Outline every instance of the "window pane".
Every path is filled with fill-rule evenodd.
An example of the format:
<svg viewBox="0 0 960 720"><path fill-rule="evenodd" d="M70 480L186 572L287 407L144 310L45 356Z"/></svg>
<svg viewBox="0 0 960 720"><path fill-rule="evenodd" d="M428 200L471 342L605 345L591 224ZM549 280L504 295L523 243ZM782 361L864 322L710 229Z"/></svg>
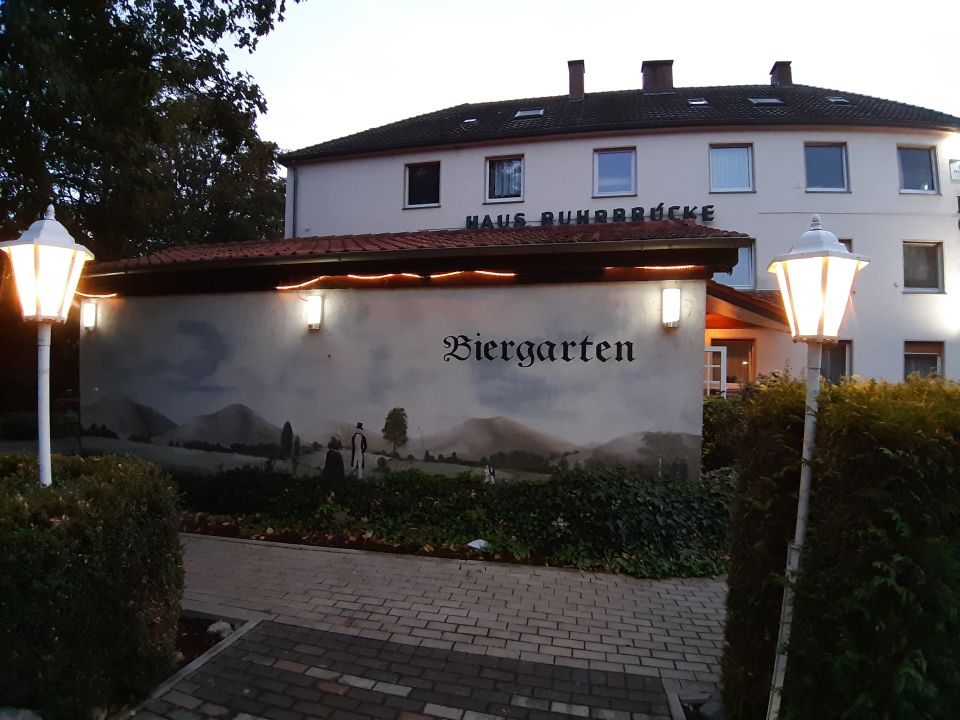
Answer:
<svg viewBox="0 0 960 720"><path fill-rule="evenodd" d="M714 274L713 278L715 281L731 287L743 289L753 289L755 280L754 275L754 249L751 245L750 247L742 247L738 249L738 262L731 273L719 272Z"/></svg>
<svg viewBox="0 0 960 720"><path fill-rule="evenodd" d="M727 359L726 378L727 382L743 386L749 384L752 378L751 359L753 344L752 340L715 340L710 341L712 347L727 347Z"/></svg>
<svg viewBox="0 0 960 720"><path fill-rule="evenodd" d="M848 371L848 350L850 345L849 341L841 341L834 345L824 345L822 351L821 376L835 384L840 382L841 378L847 375Z"/></svg>
<svg viewBox="0 0 960 720"><path fill-rule="evenodd" d="M407 165L407 188L408 192L407 205L413 205L439 204L440 176L440 163L430 163L428 164Z"/></svg>
<svg viewBox="0 0 960 720"><path fill-rule="evenodd" d="M634 183L634 151L618 151L614 152L596 152L597 181L596 194L631 194L635 192Z"/></svg>
<svg viewBox="0 0 960 720"><path fill-rule="evenodd" d="M924 377L939 374L940 356L932 354L923 354L905 353L905 378L914 372Z"/></svg>
<svg viewBox="0 0 960 720"><path fill-rule="evenodd" d="M844 164L844 147L840 145L834 146L805 146L807 189L837 189L842 190L847 188Z"/></svg>
<svg viewBox="0 0 960 720"><path fill-rule="evenodd" d="M907 288L940 290L940 260L941 246L937 244L915 243L904 243L904 287Z"/></svg>
<svg viewBox="0 0 960 720"><path fill-rule="evenodd" d="M931 151L925 148L898 148L901 178L901 189L932 192L936 190Z"/></svg>
<svg viewBox="0 0 960 720"><path fill-rule="evenodd" d="M752 189L751 147L716 147L710 149L711 191L748 191Z"/></svg>
<svg viewBox="0 0 960 720"><path fill-rule="evenodd" d="M522 158L505 158L488 161L489 179L488 198L492 199L511 198L520 198L522 194Z"/></svg>

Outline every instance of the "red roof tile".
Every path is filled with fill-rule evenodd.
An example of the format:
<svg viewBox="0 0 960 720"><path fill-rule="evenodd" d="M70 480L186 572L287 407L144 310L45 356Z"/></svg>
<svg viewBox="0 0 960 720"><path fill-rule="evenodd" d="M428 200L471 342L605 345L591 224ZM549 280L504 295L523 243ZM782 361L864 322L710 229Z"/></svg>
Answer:
<svg viewBox="0 0 960 720"><path fill-rule="evenodd" d="M687 221L653 221L639 223L539 226L497 229L459 229L375 234L292 238L278 240L223 244L194 245L167 249L147 256L93 264L88 268L87 277L129 270L185 264L230 262L264 264L292 259L304 259L357 254L414 251L420 256L426 251L498 247L504 248L539 245L581 245L585 243L690 240L701 239L748 238L747 234L713 228Z"/></svg>

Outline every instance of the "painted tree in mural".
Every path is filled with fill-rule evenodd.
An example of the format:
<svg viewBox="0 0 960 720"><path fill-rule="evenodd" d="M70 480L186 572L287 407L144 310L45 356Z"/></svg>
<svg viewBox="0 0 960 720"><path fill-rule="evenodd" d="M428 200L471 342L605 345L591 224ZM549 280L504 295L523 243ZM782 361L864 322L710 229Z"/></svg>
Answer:
<svg viewBox="0 0 960 720"><path fill-rule="evenodd" d="M223 42L251 51L284 15L285 0L108 0L92 3L75 0L6 0L0 3L0 129L4 150L0 159L0 240L7 240L26 228L51 201L57 204L57 218L101 260L140 255L168 245L267 238L282 234L283 183L276 175L276 146L258 138L255 118L266 109L264 97L249 75L229 72Z"/></svg>
<svg viewBox="0 0 960 720"><path fill-rule="evenodd" d="M398 447L403 446L408 442L408 428L406 412L404 408L397 407L390 410L386 418L385 424L382 433L383 437L393 445L393 452L396 453Z"/></svg>

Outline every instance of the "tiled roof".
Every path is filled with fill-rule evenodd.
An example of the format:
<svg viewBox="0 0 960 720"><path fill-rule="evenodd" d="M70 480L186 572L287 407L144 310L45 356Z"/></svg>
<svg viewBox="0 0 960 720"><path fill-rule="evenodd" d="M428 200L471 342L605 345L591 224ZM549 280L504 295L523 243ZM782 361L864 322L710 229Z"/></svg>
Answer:
<svg viewBox="0 0 960 720"><path fill-rule="evenodd" d="M873 97L803 85L778 86L749 85L735 86L677 88L672 93L645 93L639 90L587 93L582 101L570 101L568 95L460 105L382 126L284 154L280 160L289 165L304 160L437 146L565 134L668 128L735 126L818 125L885 126L960 130L960 119L945 113ZM514 118L518 109L544 108L541 117ZM748 98L779 98L783 104L755 105ZM689 99L706 99L706 104L690 105ZM830 97L842 97L847 103L831 103Z"/></svg>
<svg viewBox="0 0 960 720"><path fill-rule="evenodd" d="M585 243L688 240L699 239L748 238L746 234L713 228L687 221L652 221L639 223L539 226L498 229L469 229L295 238L279 240L207 245L195 245L172 248L147 256L93 264L84 273L90 277L135 270L165 269L170 266L190 264L253 264L266 265L283 262L370 254L411 252L423 257L434 251L479 248L528 248L539 245L581 246Z"/></svg>

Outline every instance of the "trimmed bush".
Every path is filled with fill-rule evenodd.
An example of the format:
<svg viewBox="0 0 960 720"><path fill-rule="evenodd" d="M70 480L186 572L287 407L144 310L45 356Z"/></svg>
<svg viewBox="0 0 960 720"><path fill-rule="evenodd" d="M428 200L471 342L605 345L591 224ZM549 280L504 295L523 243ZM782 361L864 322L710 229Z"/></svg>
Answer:
<svg viewBox="0 0 960 720"><path fill-rule="evenodd" d="M703 401L702 458L702 471L708 471L732 466L737 463L741 444L742 417L745 395L726 397L718 396L706 396Z"/></svg>
<svg viewBox="0 0 960 720"><path fill-rule="evenodd" d="M903 384L849 383L824 388L821 398L808 539L799 583L783 706L784 717L810 719L953 718L960 698L960 430L960 386L947 382L914 380ZM786 544L792 535L802 429L803 393L801 383L776 382L746 401L742 480L737 493L728 603L727 650L723 662L725 706L733 719L763 718L774 655ZM774 455L783 453L778 467Z"/></svg>
<svg viewBox="0 0 960 720"><path fill-rule="evenodd" d="M89 718L97 708L115 708L142 697L171 670L183 578L175 494L167 478L153 465L136 459L111 457L53 457L53 487L40 487L35 458L24 456L0 456L0 649L0 705L35 708L47 720Z"/></svg>
<svg viewBox="0 0 960 720"><path fill-rule="evenodd" d="M313 533L346 533L398 545L460 546L480 537L490 542L493 552L586 569L607 569L648 576L716 574L725 570L733 483L731 472L717 472L696 483L658 482L623 470L561 472L549 480L485 485L479 476L465 473L455 478L425 474L415 470L395 472L362 483L350 478L333 482L317 478L295 478L266 470L243 469L212 476L184 476L177 478L186 507L195 511L260 517L239 519L240 524L269 524L275 528L296 526Z"/></svg>

